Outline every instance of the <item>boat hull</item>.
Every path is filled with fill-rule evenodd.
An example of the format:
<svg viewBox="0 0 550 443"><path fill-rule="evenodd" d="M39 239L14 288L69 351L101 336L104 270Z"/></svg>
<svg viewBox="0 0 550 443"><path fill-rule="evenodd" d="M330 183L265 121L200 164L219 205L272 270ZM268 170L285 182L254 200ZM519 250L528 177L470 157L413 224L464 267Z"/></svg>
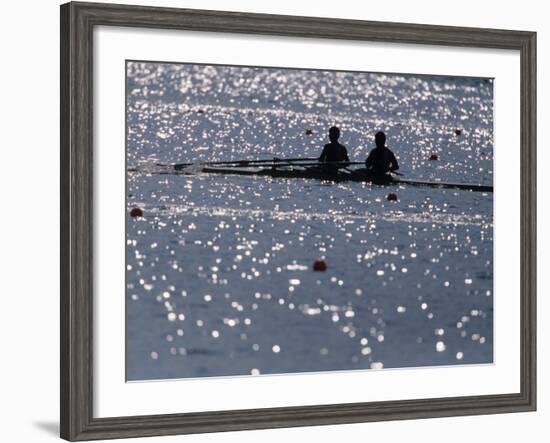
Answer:
<svg viewBox="0 0 550 443"><path fill-rule="evenodd" d="M487 185L452 183L408 180L386 175L381 177L370 174L365 170L348 171L344 170L331 171L324 168L258 168L256 169L234 168L206 167L201 170L205 173L227 175L262 176L277 178L298 178L337 182L345 182L350 181L357 182L372 183L378 185L400 185L419 186L449 189L455 189L479 192L493 192L493 186Z"/></svg>

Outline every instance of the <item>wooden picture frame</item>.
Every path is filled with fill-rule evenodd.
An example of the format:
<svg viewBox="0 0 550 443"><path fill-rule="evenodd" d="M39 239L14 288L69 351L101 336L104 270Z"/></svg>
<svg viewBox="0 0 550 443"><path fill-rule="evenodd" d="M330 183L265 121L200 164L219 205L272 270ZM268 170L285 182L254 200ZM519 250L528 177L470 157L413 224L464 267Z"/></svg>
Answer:
<svg viewBox="0 0 550 443"><path fill-rule="evenodd" d="M86 3L69 3L61 6L61 336L61 437L70 441L301 426L530 411L536 407L536 33L530 32L317 18ZM521 59L521 252L521 363L521 389L519 394L511 394L276 408L160 415L99 418L93 416L93 217L93 90L93 28L100 25L111 26L257 34L306 38L338 39L467 47L509 49L519 51Z"/></svg>

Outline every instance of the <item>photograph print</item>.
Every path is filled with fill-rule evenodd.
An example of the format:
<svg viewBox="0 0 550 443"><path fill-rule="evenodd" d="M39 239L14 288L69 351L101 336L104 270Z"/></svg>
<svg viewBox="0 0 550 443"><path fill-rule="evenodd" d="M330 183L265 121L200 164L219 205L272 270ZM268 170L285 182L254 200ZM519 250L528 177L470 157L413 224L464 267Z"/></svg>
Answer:
<svg viewBox="0 0 550 443"><path fill-rule="evenodd" d="M485 78L138 61L127 60L126 69L126 381L285 374L493 364L493 79Z"/></svg>

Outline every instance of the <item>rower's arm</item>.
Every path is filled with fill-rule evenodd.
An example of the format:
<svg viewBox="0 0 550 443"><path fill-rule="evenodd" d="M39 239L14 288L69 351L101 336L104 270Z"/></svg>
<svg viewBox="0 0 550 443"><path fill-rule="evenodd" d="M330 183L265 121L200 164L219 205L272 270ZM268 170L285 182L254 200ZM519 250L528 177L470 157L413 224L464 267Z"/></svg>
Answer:
<svg viewBox="0 0 550 443"><path fill-rule="evenodd" d="M392 151L391 164L390 171L396 171L399 169L399 165L397 160L395 156Z"/></svg>
<svg viewBox="0 0 550 443"><path fill-rule="evenodd" d="M325 145L321 154L321 155L318 160L320 161L318 162L326 162L326 157L327 157L326 153L327 149L327 145Z"/></svg>
<svg viewBox="0 0 550 443"><path fill-rule="evenodd" d="M366 167L369 168L372 166L372 150L367 157L365 163Z"/></svg>

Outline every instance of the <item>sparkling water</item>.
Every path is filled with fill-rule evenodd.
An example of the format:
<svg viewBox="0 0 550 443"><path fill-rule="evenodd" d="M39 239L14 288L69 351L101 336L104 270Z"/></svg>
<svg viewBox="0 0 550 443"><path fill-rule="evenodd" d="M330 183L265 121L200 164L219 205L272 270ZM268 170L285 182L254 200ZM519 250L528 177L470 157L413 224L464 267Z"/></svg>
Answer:
<svg viewBox="0 0 550 443"><path fill-rule="evenodd" d="M168 173L156 164L224 160L317 157L328 140L328 128L336 124L352 161L363 161L374 146L374 132L383 130L406 178L448 182L493 184L493 83L485 79L128 62L127 67L127 221L127 379L135 380L487 363L493 362L493 193L405 186L380 186L354 182L334 183L311 180L200 174L200 167L186 170L192 174ZM313 264L316 259L326 260L326 272L314 272ZM134 206L143 209L143 217L132 218L129 213ZM397 201L386 200L389 192L397 194Z"/></svg>

